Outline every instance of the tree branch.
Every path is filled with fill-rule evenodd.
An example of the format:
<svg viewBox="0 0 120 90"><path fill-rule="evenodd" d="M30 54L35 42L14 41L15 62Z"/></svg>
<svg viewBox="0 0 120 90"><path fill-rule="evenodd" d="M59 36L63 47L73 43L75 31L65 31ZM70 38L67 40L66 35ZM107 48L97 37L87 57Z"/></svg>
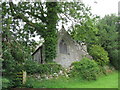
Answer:
<svg viewBox="0 0 120 90"><path fill-rule="evenodd" d="M10 8L12 15L14 18L15 19L21 19L29 25L33 27L39 31L39 33L40 33L44 32L41 30L40 32L40 28L45 26L46 25L42 25L39 23L33 23L32 21L28 20L28 18L23 15L25 14L19 13L19 12L15 10L15 4L14 6L13 2L9 2ZM15 14L15 12L16 12L16 13Z"/></svg>

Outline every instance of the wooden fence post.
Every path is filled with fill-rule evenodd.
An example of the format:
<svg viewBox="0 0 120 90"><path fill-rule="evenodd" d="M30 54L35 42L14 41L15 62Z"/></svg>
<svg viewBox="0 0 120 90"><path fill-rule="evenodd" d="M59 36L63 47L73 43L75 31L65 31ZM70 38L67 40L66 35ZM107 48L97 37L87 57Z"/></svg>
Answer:
<svg viewBox="0 0 120 90"><path fill-rule="evenodd" d="M25 84L26 82L27 75L26 71L21 71L23 72L18 72L17 75L17 80L20 80L21 82L21 84Z"/></svg>
<svg viewBox="0 0 120 90"><path fill-rule="evenodd" d="M27 75L26 71L23 71L23 84L27 83L26 82Z"/></svg>

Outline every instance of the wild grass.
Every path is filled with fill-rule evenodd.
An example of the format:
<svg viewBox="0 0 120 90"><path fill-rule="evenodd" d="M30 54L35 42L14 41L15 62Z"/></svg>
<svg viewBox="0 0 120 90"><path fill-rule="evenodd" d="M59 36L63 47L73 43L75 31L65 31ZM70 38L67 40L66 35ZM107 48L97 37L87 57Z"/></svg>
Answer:
<svg viewBox="0 0 120 90"><path fill-rule="evenodd" d="M100 77L96 80L89 81L81 79L80 77L74 78L72 78L60 77L56 79L54 78L55 79L44 80L40 81L42 80L38 80L33 78L28 78L28 81L27 81L31 86L32 84L33 88L118 88L118 73L116 72L114 72L107 75L104 75Z"/></svg>

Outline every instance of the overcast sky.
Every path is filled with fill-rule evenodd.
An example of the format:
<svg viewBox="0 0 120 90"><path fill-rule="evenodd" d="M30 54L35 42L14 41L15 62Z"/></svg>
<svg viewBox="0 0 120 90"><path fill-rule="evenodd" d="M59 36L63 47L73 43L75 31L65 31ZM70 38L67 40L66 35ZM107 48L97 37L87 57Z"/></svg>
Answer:
<svg viewBox="0 0 120 90"><path fill-rule="evenodd" d="M112 14L113 13L117 15L118 13L118 3L120 0L81 0L85 5L87 5L91 6L92 10L92 13L95 14L99 15L99 16L103 17L108 14ZM13 0L15 4L16 1L16 3L20 1L21 0ZM76 0L78 1L80 0L78 0ZM65 0L63 0L63 1L64 1Z"/></svg>
<svg viewBox="0 0 120 90"><path fill-rule="evenodd" d="M84 2L86 6L87 5L91 6L92 10L92 13L95 14L100 15L98 16L104 17L105 15L114 13L114 14L118 15L118 3L120 0L82 0L83 2L83 4Z"/></svg>

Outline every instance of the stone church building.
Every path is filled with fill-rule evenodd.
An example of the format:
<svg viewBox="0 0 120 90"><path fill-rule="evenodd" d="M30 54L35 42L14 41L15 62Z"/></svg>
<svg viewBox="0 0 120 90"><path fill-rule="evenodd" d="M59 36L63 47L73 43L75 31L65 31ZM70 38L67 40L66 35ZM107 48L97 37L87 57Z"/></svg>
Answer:
<svg viewBox="0 0 120 90"><path fill-rule="evenodd" d="M81 60L84 56L91 58L92 57L88 55L86 45L85 47L84 43L79 43L79 44L74 40L73 40L67 31L63 28L59 31L58 35L57 48L56 47L57 54L56 58L52 61L54 61L59 64L60 64L64 67L66 67L66 68L70 66L72 62ZM32 55L34 59L34 60L40 63L44 63L44 45L42 45L38 47L35 51L35 53L34 51Z"/></svg>

